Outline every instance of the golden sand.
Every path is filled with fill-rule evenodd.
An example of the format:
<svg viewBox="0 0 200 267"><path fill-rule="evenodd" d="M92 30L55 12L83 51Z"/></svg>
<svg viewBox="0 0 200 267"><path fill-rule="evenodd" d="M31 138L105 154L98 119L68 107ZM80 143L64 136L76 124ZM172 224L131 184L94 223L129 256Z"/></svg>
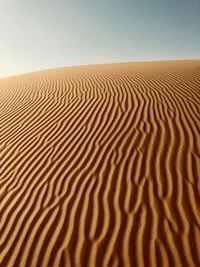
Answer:
<svg viewBox="0 0 200 267"><path fill-rule="evenodd" d="M0 80L0 133L1 155L0 196L0 267L44 267L49 266L118 267L165 267L200 266L200 61L173 61L168 62L130 63L86 66L56 69L22 75Z"/></svg>

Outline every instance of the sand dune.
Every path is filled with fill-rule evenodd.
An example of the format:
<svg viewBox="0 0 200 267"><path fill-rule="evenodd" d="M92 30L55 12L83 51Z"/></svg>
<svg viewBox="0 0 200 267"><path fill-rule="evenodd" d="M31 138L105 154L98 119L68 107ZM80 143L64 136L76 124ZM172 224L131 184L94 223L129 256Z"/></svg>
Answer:
<svg viewBox="0 0 200 267"><path fill-rule="evenodd" d="M43 267L50 266L88 266L163 267L200 266L200 77L200 61L176 61L170 62L130 63L63 68L27 74L0 80L0 133L1 155L0 198L0 267L25 266Z"/></svg>

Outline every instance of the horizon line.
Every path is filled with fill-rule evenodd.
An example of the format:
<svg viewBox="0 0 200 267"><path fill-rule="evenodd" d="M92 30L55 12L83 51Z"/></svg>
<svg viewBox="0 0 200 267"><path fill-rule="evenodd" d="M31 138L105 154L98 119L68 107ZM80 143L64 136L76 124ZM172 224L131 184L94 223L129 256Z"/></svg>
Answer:
<svg viewBox="0 0 200 267"><path fill-rule="evenodd" d="M178 58L176 59L159 59L155 60L151 59L141 60L115 61L99 63L78 64L70 65L65 65L48 67L43 69L36 69L25 72L18 72L13 74L0 77L0 80L11 78L13 78L21 75L32 74L40 72L53 70L65 68L82 67L104 65L120 64L133 63L147 63L166 62L187 61L199 61L200 59L200 58L181 58L183 59Z"/></svg>

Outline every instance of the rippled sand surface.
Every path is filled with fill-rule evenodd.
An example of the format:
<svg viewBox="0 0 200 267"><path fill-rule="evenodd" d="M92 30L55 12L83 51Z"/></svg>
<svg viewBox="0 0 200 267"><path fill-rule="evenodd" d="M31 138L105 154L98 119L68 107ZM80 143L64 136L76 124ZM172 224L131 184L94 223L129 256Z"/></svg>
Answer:
<svg viewBox="0 0 200 267"><path fill-rule="evenodd" d="M87 66L56 69L27 74L0 80L0 143L1 147L0 204L0 267L6 267L55 267L59 266L108 267L117 266L122 267L165 267L200 266L200 61L173 61L167 62L130 63Z"/></svg>

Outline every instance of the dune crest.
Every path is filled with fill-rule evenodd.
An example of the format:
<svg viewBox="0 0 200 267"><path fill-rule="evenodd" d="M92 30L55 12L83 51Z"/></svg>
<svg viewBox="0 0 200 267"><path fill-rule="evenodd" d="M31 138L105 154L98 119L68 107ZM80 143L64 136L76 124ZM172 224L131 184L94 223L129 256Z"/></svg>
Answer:
<svg viewBox="0 0 200 267"><path fill-rule="evenodd" d="M200 266L200 82L200 61L176 61L168 62L129 63L63 68L27 74L0 80L0 141L1 151L0 200L0 266L4 267L21 266L41 267L52 266L91 266L162 267Z"/></svg>

